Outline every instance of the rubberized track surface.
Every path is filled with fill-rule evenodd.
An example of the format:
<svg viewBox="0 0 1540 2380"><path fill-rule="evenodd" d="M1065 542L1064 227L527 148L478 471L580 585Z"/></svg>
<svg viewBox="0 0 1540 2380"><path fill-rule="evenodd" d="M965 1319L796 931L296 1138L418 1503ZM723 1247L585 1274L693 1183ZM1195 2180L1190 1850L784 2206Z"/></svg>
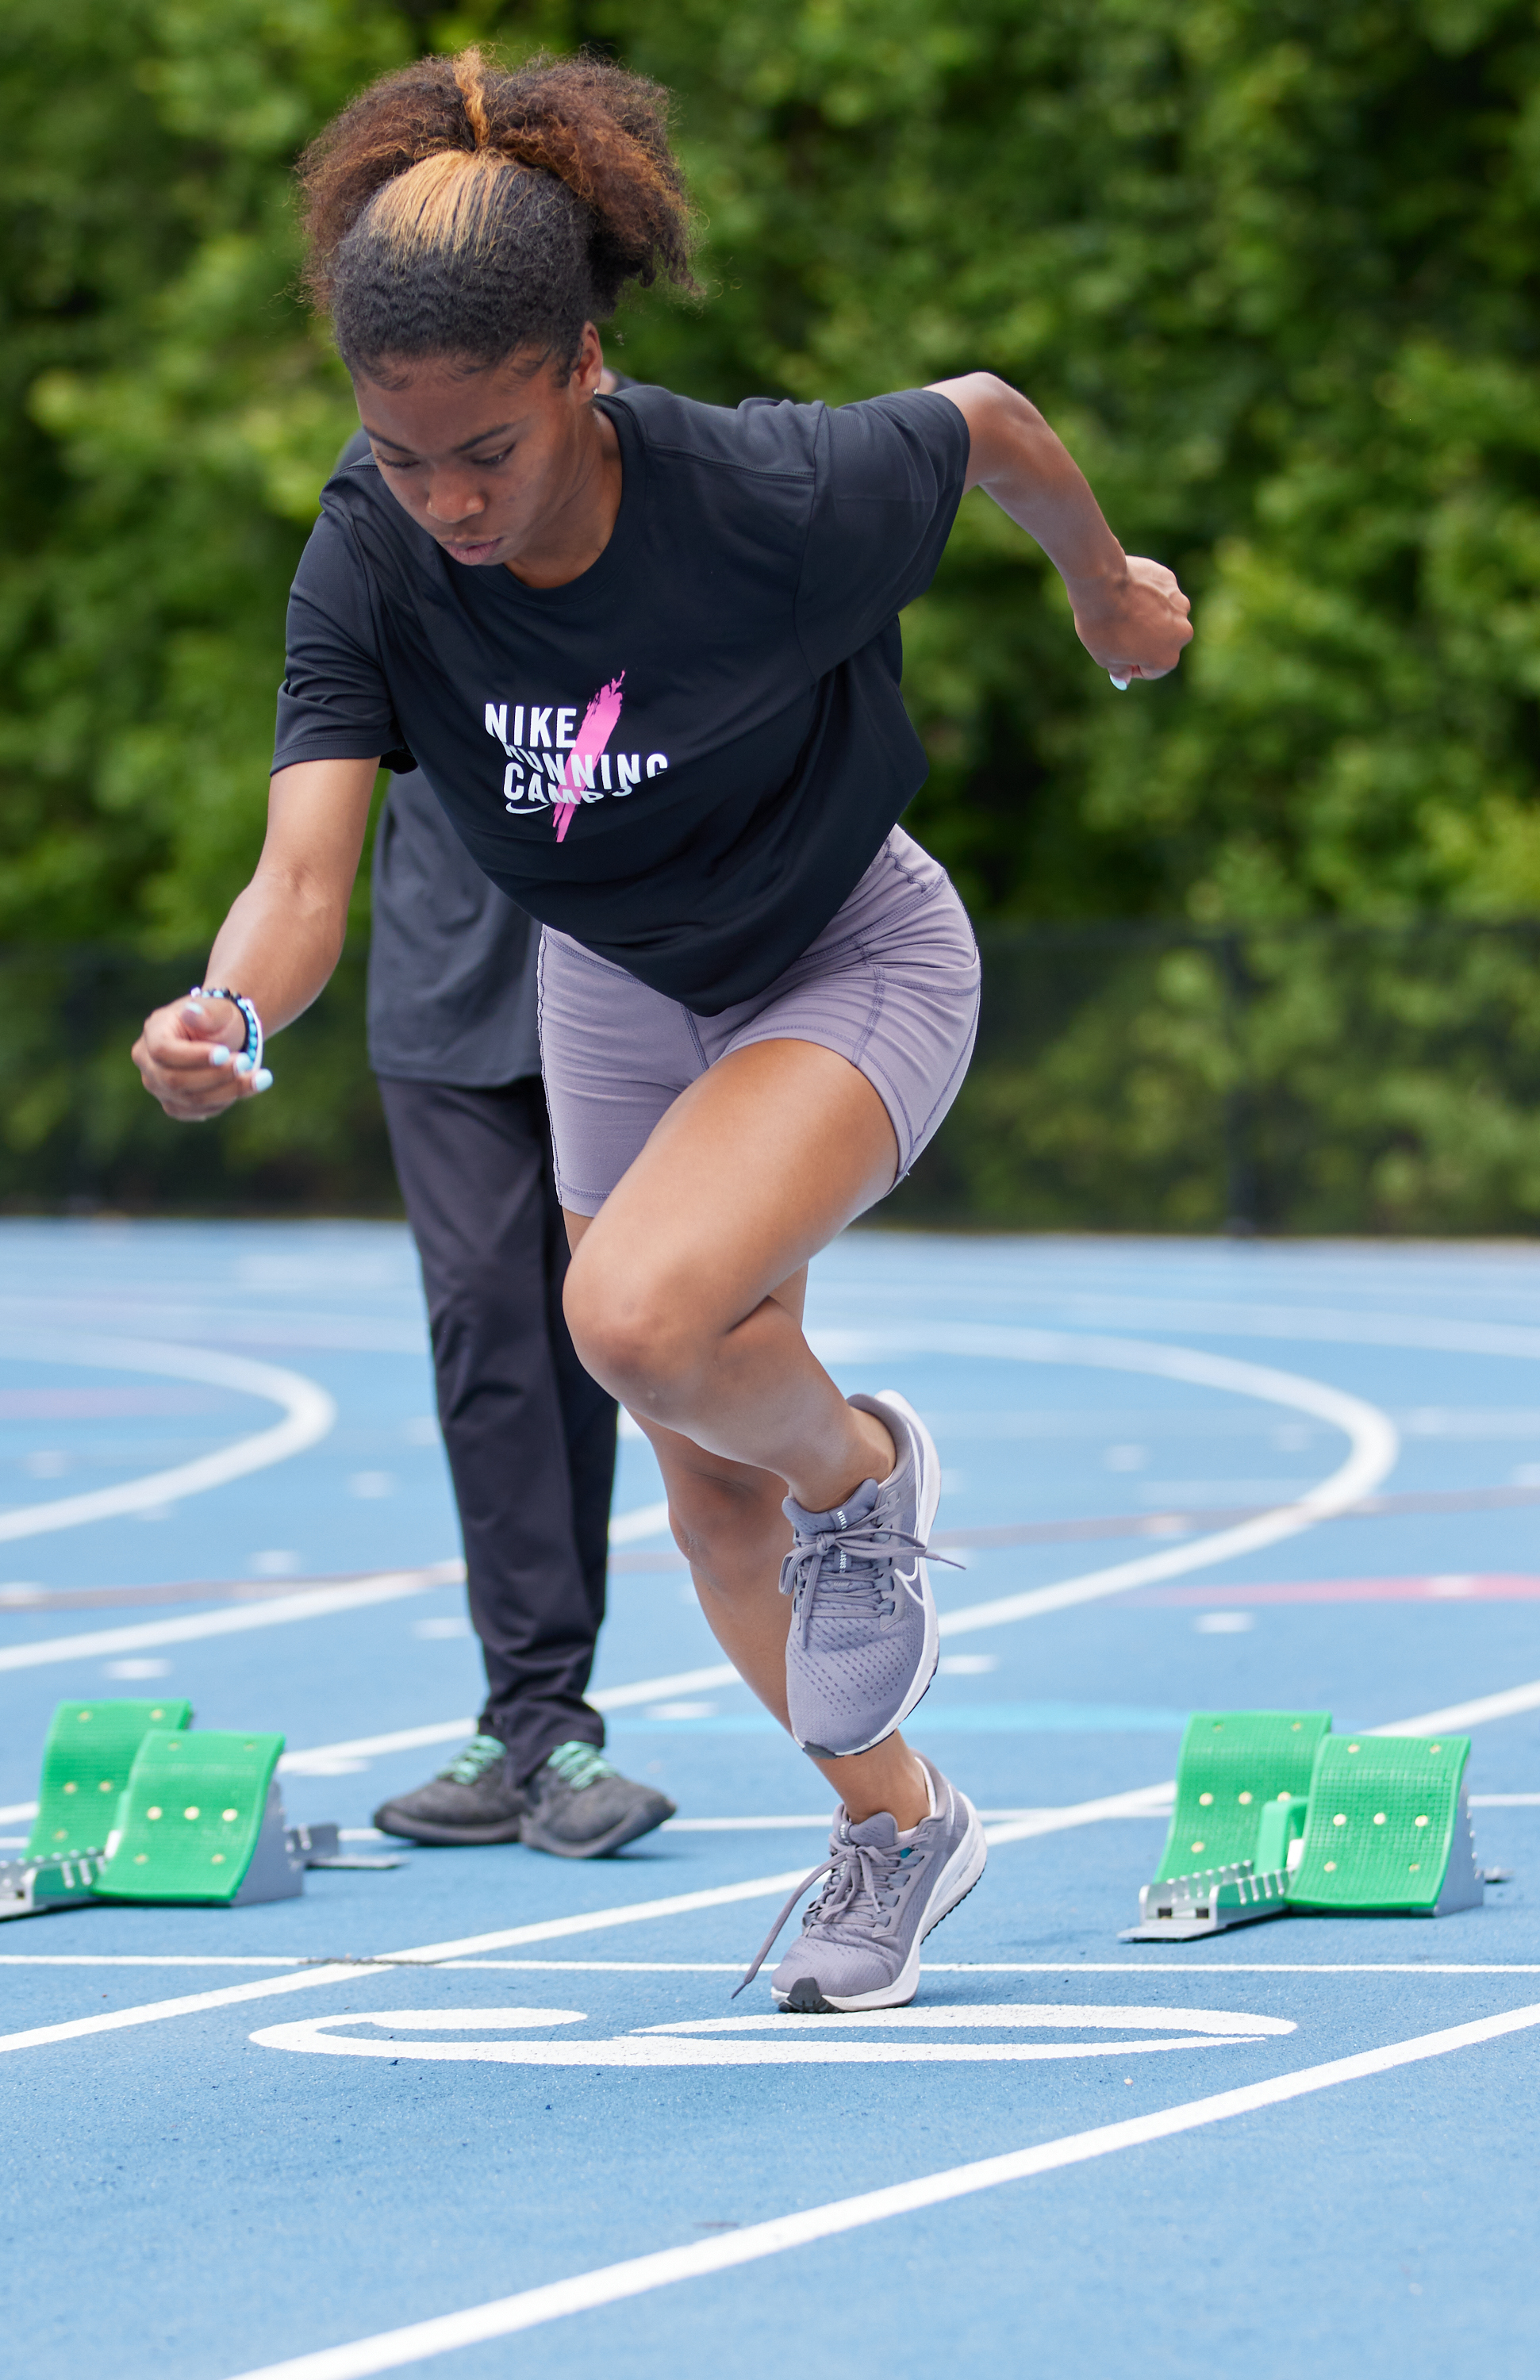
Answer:
<svg viewBox="0 0 1540 2380"><path fill-rule="evenodd" d="M1256 2373L1533 2369L1540 1811L1540 1560L1523 1491L1540 1485L1540 1262L1526 1251L928 1239L851 1235L816 1267L810 1318L846 1387L900 1386L931 1420L948 1469L940 1531L964 1542L967 1570L940 1572L944 1669L912 1732L994 1819L985 1883L934 1938L916 2007L882 2025L771 2018L767 1985L726 1998L777 1900L820 1854L824 1789L722 1667L670 1550L646 1445L624 1444L612 1610L600 1666L616 1758L676 1798L684 1822L608 1863L568 1866L517 1849L415 1854L395 1873L312 1873L303 1900L242 1912L100 1909L0 1928L6 2340L18 2369L223 2380L279 2367L319 2380L384 2370L654 2380L697 2363L751 2380L882 2369L1183 2370L1216 2355ZM419 1780L478 1701L409 1245L389 1226L0 1226L0 1833L21 1838L53 1701L164 1680L208 1724L283 1729L289 1815L362 1828L383 1793ZM1177 1950L1117 1943L1163 1840L1162 1794L1187 1709L1221 1704L1324 1706L1355 1729L1426 1717L1471 1730L1478 1852L1513 1874L1477 1912L1438 1922L1283 1919Z"/></svg>

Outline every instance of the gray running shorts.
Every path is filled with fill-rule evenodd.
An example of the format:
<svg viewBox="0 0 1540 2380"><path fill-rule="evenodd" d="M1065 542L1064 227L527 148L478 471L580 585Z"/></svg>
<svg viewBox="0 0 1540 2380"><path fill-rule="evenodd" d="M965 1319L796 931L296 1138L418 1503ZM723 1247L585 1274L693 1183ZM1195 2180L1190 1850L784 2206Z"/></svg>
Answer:
<svg viewBox="0 0 1540 2380"><path fill-rule="evenodd" d="M867 1078L884 1103L898 1140L900 1179L935 1133L957 1093L974 1046L979 1004L979 954L965 911L942 868L897 827L839 911L805 953L761 993L710 1018L690 1012L549 927L543 932L540 966L540 1015L542 1060L562 1204L571 1212L593 1216L625 1172L673 1101L721 1057L756 1042L792 1038L825 1047L845 1058Z"/></svg>

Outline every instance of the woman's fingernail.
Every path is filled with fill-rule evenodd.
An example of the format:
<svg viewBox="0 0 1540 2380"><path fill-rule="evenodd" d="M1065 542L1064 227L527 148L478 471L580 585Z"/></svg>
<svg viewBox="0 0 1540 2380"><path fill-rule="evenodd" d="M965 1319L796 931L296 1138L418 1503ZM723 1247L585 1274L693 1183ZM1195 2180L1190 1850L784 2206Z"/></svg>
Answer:
<svg viewBox="0 0 1540 2380"><path fill-rule="evenodd" d="M1128 676L1121 676L1114 673L1110 673L1110 680L1113 686L1119 690L1127 690L1131 681Z"/></svg>
<svg viewBox="0 0 1540 2380"><path fill-rule="evenodd" d="M209 1060L211 1064L216 1066L228 1065L232 1061L232 1053L227 1047L222 1044L216 1044L210 1050Z"/></svg>
<svg viewBox="0 0 1540 2380"><path fill-rule="evenodd" d="M235 1057L233 1062L236 1074L245 1076L252 1073L253 1062L249 1055L243 1051Z"/></svg>
<svg viewBox="0 0 1540 2380"><path fill-rule="evenodd" d="M257 1071L252 1079L252 1087L255 1092L262 1092L271 1087L273 1081L272 1071L264 1066Z"/></svg>

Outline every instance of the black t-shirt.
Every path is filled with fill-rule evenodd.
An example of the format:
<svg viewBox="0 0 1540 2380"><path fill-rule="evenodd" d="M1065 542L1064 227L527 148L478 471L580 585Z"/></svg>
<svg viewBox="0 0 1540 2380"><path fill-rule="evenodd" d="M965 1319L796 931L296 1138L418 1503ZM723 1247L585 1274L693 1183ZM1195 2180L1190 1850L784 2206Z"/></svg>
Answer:
<svg viewBox="0 0 1540 2380"><path fill-rule="evenodd" d="M689 1008L710 1015L763 990L798 956L839 908L926 775L925 754L901 704L898 612L929 584L961 497L970 444L964 417L947 398L923 389L830 409L754 400L733 413L643 386L600 400L621 440L624 495L610 543L589 569L564 587L533 590L503 568L458 565L408 517L369 461L334 475L294 584L274 764L378 754L398 772L420 763L469 852L493 882L528 912Z"/></svg>

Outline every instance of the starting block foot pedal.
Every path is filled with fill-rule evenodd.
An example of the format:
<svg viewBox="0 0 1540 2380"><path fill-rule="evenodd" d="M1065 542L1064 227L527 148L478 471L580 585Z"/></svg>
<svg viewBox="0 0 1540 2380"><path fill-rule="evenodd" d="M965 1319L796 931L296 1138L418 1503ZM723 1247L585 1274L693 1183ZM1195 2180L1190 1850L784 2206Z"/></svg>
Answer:
<svg viewBox="0 0 1540 2380"><path fill-rule="evenodd" d="M39 1806L25 1853L27 1863L68 1861L71 1855L100 1854L114 1826L119 1797L125 1792L139 1745L151 1730L177 1731L188 1729L192 1716L190 1703L171 1699L106 1698L89 1702L67 1701L57 1705L44 1748L39 1791Z"/></svg>
<svg viewBox="0 0 1540 2380"><path fill-rule="evenodd" d="M1463 1736L1424 1737L1328 1737L1317 1753L1302 1855L1287 1888L1291 1907L1321 1912L1395 1913L1438 1916L1483 1904L1485 1877L1475 1857L1465 1779L1471 1740Z"/></svg>
<svg viewBox="0 0 1540 2380"><path fill-rule="evenodd" d="M151 1730L139 1748L109 1843L107 1866L94 1890L103 1900L137 1902L199 1902L239 1906L297 1896L303 1891L304 1862L288 1849L281 1795L273 1773L285 1744L282 1735L211 1731L176 1733Z"/></svg>

